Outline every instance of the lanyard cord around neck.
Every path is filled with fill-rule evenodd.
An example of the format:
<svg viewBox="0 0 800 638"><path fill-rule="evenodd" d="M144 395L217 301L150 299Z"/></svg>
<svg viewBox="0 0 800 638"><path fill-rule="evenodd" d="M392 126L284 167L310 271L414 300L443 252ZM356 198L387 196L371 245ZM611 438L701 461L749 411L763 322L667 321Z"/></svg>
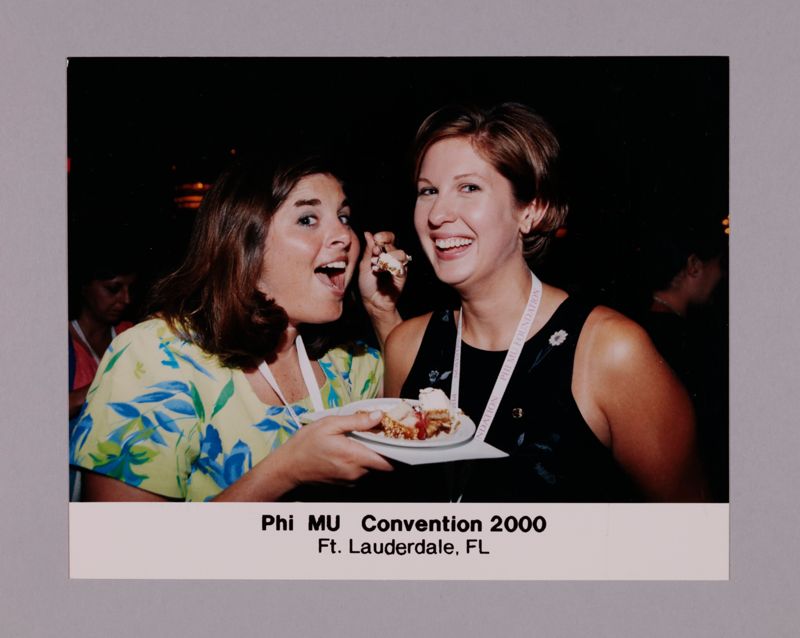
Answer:
<svg viewBox="0 0 800 638"><path fill-rule="evenodd" d="M100 358L92 347L80 326L78 320L72 320L70 323L79 339L89 352L98 366L100 362ZM113 340L117 335L115 328L112 325L111 330L111 339Z"/></svg>
<svg viewBox="0 0 800 638"><path fill-rule="evenodd" d="M320 390L315 376L301 336L298 334L295 343L302 376L310 397L314 411L321 411L324 409ZM264 360L258 367L259 371L287 409L292 419L299 429L302 424L294 410L288 402L279 387L277 381L265 360Z"/></svg>
<svg viewBox="0 0 800 638"><path fill-rule="evenodd" d="M528 333L537 313L542 294L542 283L531 271L531 287L527 303L521 317L481 419L474 438L481 441L485 439L514 370ZM463 308L459 314L451 386L451 404L454 409L458 408L460 376Z"/></svg>

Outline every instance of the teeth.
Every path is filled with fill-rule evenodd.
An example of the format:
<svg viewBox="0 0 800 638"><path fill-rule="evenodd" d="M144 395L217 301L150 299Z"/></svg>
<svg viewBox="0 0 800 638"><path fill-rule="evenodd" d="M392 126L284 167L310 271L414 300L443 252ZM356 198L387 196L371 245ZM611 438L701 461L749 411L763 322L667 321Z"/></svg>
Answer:
<svg viewBox="0 0 800 638"><path fill-rule="evenodd" d="M445 239L436 239L435 242L436 247L441 249L445 249L464 246L472 244L474 240L461 237L453 237Z"/></svg>
<svg viewBox="0 0 800 638"><path fill-rule="evenodd" d="M346 268L346 261L334 261L323 265L319 268L328 269L342 269Z"/></svg>

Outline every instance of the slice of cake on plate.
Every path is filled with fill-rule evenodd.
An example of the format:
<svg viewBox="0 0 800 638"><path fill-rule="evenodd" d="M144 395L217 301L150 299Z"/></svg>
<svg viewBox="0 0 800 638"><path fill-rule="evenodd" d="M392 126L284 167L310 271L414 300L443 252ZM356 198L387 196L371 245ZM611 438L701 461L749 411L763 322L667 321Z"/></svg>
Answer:
<svg viewBox="0 0 800 638"><path fill-rule="evenodd" d="M449 400L441 390L432 388L425 388L419 391L419 404L415 405L402 401L386 411L380 425L375 429L392 438L418 440L424 440L443 434L447 434L455 431L459 424L457 416L451 408Z"/></svg>

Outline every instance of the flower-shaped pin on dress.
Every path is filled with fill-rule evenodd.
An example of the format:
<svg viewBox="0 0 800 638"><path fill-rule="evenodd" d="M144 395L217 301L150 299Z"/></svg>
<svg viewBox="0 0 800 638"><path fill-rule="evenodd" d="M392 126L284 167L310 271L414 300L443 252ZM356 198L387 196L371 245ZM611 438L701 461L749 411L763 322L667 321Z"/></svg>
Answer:
<svg viewBox="0 0 800 638"><path fill-rule="evenodd" d="M558 346L564 343L569 333L562 329L553 333L549 338L549 344L552 346Z"/></svg>

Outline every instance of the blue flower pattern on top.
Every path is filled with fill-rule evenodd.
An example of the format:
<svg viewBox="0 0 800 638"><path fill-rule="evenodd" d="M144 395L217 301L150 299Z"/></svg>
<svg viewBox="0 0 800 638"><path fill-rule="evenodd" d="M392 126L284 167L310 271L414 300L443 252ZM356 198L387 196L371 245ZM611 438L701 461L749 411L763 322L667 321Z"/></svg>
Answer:
<svg viewBox="0 0 800 638"><path fill-rule="evenodd" d="M256 397L244 375L228 368L196 346L177 337L163 320L146 321L120 335L103 359L99 373L88 393L88 401L78 418L71 422L69 457L71 463L172 498L208 500L240 478L270 452L288 440L299 429L284 406L264 406ZM360 398L374 398L380 386L382 363L378 351L359 345L331 350L319 362L327 380L322 389L323 403L332 408ZM310 411L304 404L292 405L298 417Z"/></svg>
<svg viewBox="0 0 800 638"><path fill-rule="evenodd" d="M252 469L252 454L249 446L241 440L237 441L229 453L224 452L218 430L212 425L208 425L200 440L201 453L195 463L199 471L210 476L221 490L227 488L240 478L243 474Z"/></svg>
<svg viewBox="0 0 800 638"><path fill-rule="evenodd" d="M288 409L284 406L269 406L266 411L267 416L252 426L262 432L274 432L278 435L274 437L271 445L273 450L283 443L293 434L298 430L301 424L297 424L292 420ZM293 409L298 418L310 410L300 405L292 405Z"/></svg>

